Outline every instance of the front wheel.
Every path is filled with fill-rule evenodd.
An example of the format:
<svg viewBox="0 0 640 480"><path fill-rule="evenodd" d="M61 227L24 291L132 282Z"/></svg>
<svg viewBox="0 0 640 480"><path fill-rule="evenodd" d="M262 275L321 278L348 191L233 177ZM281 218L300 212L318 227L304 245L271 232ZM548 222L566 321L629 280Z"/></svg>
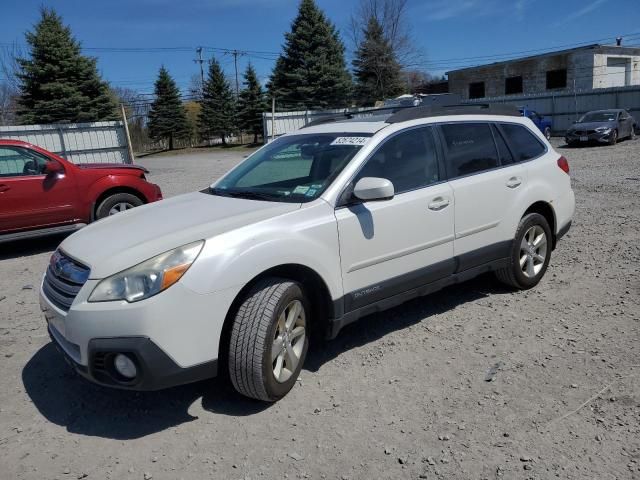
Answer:
<svg viewBox="0 0 640 480"><path fill-rule="evenodd" d="M495 272L496 276L502 283L517 289L528 289L534 287L540 281L547 269L551 254L552 236L549 225L545 217L537 213L531 213L522 218L517 229L509 260L509 265Z"/></svg>
<svg viewBox="0 0 640 480"><path fill-rule="evenodd" d="M306 357L309 341L309 304L299 284L283 278L270 277L260 280L249 292L240 305L235 316L231 332L228 361L230 378L236 390L246 396L265 401L273 402L285 396L293 387Z"/></svg>
<svg viewBox="0 0 640 480"><path fill-rule="evenodd" d="M117 193L109 196L100 203L96 210L96 219L101 219L114 214L134 208L143 204L143 201L135 195L128 193Z"/></svg>
<svg viewBox="0 0 640 480"><path fill-rule="evenodd" d="M613 130L610 137L609 144L612 145L616 145L618 138L618 132L617 130Z"/></svg>

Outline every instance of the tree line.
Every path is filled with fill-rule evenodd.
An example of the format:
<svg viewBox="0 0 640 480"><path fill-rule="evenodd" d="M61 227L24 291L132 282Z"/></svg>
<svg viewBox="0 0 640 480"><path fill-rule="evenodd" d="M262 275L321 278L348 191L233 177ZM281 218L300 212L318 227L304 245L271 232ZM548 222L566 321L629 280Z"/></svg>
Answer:
<svg viewBox="0 0 640 480"><path fill-rule="evenodd" d="M154 87L154 96L146 124L149 137L166 142L168 148L173 149L175 140L193 136L195 130L200 139L208 142L218 137L224 145L230 136L240 131L251 134L255 143L262 132L262 112L268 109L271 97L289 109L341 108L351 106L372 106L376 102L408 92L416 72L409 72L407 58L412 55L411 43L401 25L406 0L361 0L360 10L352 17L351 33L356 46L350 70L345 57L345 46L335 26L313 0L301 0L297 14L284 38L284 44L265 89L261 85L255 68L249 63L243 75L242 91L236 96L216 58L211 59L195 105L186 105L176 83L163 65L160 69ZM16 60L16 75L19 84L16 111L20 123L89 122L116 119L118 96L99 75L95 59L82 54L80 44L58 14L52 9L42 8L40 19L33 31L26 34L29 55Z"/></svg>

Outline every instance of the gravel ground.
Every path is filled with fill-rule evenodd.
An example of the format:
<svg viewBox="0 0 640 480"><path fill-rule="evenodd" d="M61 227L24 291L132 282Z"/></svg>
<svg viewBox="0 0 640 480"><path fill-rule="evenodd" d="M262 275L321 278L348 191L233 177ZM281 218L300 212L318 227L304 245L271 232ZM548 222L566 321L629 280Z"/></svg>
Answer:
<svg viewBox="0 0 640 480"><path fill-rule="evenodd" d="M215 380L153 393L132 393L95 387L73 373L49 342L37 301L37 286L50 254L61 238L0 246L0 478L13 479L187 479L326 478L330 479L393 478L489 479L500 478L640 479L640 234L640 140L607 147L559 150L570 160L578 207L573 227L553 255L547 275L535 290L511 293L486 276L365 319L345 329L337 339L312 350L298 384L286 398L271 406L241 398L225 382ZM203 187L242 157L237 151L183 156L149 157L142 160L167 196Z"/></svg>

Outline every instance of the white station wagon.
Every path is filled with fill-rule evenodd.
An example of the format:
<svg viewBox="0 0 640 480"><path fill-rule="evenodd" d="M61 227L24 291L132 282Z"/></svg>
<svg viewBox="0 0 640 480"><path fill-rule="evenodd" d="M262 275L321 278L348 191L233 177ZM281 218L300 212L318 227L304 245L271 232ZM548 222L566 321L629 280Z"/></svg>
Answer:
<svg viewBox="0 0 640 480"><path fill-rule="evenodd" d="M79 373L98 384L136 390L152 390L226 374L240 393L265 401L276 401L293 387L303 365L311 336L335 337L343 326L367 315L490 271L506 284L519 290L534 287L544 275L557 241L570 229L575 203L566 159L556 152L529 119L520 117L516 107L416 107L367 118L335 118L317 122L265 145L208 188L144 206L101 220L66 238L54 254L41 285L41 303L53 341Z"/></svg>

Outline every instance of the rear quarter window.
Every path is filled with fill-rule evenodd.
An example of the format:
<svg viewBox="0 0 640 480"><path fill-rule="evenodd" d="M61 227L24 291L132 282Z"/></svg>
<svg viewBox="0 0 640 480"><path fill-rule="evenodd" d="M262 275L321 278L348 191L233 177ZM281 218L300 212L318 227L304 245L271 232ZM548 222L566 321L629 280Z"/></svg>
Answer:
<svg viewBox="0 0 640 480"><path fill-rule="evenodd" d="M512 124L501 124L500 128L508 142L515 157L515 162L524 161L538 157L545 153L546 148L542 142L528 129L522 125Z"/></svg>
<svg viewBox="0 0 640 480"><path fill-rule="evenodd" d="M451 124L444 124L440 126L444 141L449 172L449 176L453 178L468 175L498 167L499 163L496 147L490 125L486 123L453 123Z"/></svg>

